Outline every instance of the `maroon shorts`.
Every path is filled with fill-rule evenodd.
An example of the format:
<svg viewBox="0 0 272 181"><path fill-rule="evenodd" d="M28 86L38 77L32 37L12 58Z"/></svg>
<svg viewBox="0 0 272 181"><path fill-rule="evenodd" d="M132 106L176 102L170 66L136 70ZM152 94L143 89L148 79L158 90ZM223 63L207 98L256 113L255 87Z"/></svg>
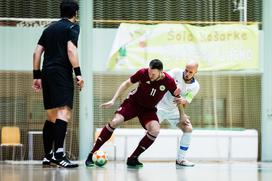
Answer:
<svg viewBox="0 0 272 181"><path fill-rule="evenodd" d="M153 120L158 121L159 123L158 118L156 113L157 109L156 108L152 109L145 108L136 103L129 99L126 99L115 113L117 113L121 114L124 118L125 121L129 120L135 117L138 117L140 122L144 129L145 128L146 130L145 126L147 123Z"/></svg>

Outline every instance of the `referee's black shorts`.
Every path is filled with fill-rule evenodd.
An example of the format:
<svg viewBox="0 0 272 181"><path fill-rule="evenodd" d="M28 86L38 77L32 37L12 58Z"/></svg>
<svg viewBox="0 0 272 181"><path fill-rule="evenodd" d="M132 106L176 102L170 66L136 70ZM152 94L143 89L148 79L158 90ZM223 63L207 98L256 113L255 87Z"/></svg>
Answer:
<svg viewBox="0 0 272 181"><path fill-rule="evenodd" d="M73 106L74 86L73 76L72 71L68 71L64 69L48 69L46 70L42 70L42 83L43 97L44 107L46 110L49 109L61 107L66 106L70 107L72 110Z"/></svg>

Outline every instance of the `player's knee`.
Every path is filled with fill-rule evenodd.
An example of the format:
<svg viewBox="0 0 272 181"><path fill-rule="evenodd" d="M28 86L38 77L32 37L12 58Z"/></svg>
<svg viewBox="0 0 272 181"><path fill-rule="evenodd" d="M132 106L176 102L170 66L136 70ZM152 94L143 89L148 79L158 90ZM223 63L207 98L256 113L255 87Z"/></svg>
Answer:
<svg viewBox="0 0 272 181"><path fill-rule="evenodd" d="M182 126L181 129L184 133L192 133L193 129L191 125L185 125L187 126Z"/></svg>
<svg viewBox="0 0 272 181"><path fill-rule="evenodd" d="M155 137L157 137L159 135L159 131L148 131L149 134Z"/></svg>
<svg viewBox="0 0 272 181"><path fill-rule="evenodd" d="M155 130L153 133L153 135L157 137L159 134L160 130L158 129L159 130Z"/></svg>
<svg viewBox="0 0 272 181"><path fill-rule="evenodd" d="M120 125L117 121L113 120L109 123L112 128L116 128Z"/></svg>
<svg viewBox="0 0 272 181"><path fill-rule="evenodd" d="M158 136L160 131L160 127L156 127L158 128L155 128L148 130L148 134L149 133L154 136L157 137Z"/></svg>
<svg viewBox="0 0 272 181"><path fill-rule="evenodd" d="M117 114L110 123L110 126L114 128L117 128L123 121L124 123L124 119L123 116L122 116L118 114Z"/></svg>

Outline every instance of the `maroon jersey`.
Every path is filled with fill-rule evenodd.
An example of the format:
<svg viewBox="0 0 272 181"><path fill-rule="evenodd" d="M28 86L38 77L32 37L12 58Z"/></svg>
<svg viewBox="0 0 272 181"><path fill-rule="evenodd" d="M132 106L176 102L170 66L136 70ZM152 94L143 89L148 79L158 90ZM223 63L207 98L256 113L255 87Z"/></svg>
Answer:
<svg viewBox="0 0 272 181"><path fill-rule="evenodd" d="M134 83L139 82L139 83L138 87L130 92L129 99L133 100L134 101L141 106L152 109L153 108L154 108L163 97L166 92L169 91L173 95L174 95L174 91L178 88L177 87L174 80L170 75L165 72L163 72L165 76L163 79L156 81L151 81L148 74L148 68L143 68L138 71L133 75L130 78L131 82Z"/></svg>

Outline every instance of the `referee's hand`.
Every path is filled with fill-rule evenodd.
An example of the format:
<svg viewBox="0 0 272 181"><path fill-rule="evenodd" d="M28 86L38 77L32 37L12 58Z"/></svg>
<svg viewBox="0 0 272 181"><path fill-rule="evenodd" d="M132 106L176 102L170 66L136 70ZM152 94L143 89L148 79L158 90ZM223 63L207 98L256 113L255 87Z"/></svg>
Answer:
<svg viewBox="0 0 272 181"><path fill-rule="evenodd" d="M34 92L39 92L42 88L42 86L41 79L33 79L32 90L33 88Z"/></svg>
<svg viewBox="0 0 272 181"><path fill-rule="evenodd" d="M77 75L79 76L76 76L77 84L81 91L81 89L82 89L84 85L84 81L81 76Z"/></svg>

